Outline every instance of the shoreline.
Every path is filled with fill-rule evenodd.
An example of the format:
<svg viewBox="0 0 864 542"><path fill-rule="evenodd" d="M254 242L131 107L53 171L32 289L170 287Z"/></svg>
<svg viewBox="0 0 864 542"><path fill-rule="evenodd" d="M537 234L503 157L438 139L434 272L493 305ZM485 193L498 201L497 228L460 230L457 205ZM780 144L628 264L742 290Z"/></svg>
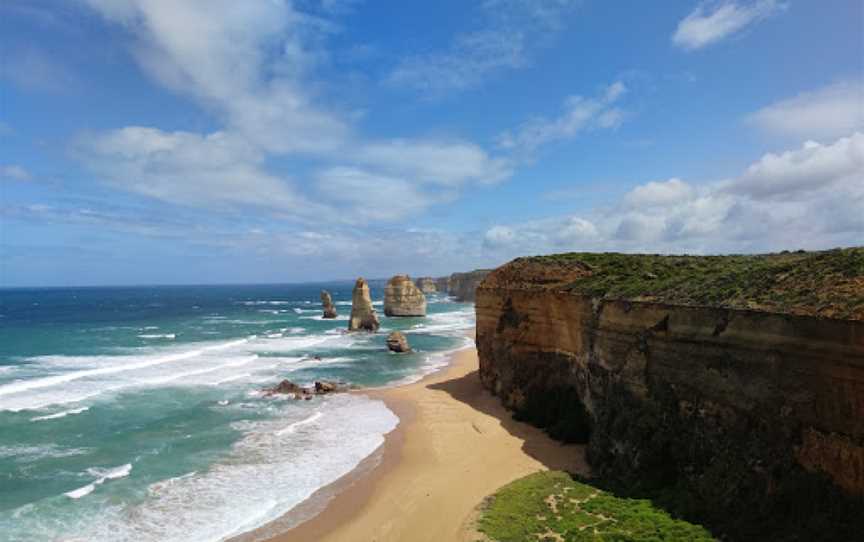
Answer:
<svg viewBox="0 0 864 542"><path fill-rule="evenodd" d="M481 387L477 374L478 360L474 346L454 351L445 366L413 383L356 392L382 401L400 420L396 428L385 436L384 443L347 475L318 490L308 499L278 519L252 531L230 538L231 542L265 541L270 542L385 540L469 540L472 514L484 498L511 481L539 470L552 469L590 474L584 455L584 446L562 444L549 438L542 430L514 420L498 399Z"/></svg>

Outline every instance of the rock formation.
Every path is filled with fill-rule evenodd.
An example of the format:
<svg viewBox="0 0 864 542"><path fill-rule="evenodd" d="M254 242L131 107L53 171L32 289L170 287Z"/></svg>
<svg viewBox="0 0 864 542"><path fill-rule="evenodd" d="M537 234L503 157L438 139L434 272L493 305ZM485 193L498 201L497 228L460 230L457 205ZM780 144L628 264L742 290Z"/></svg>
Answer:
<svg viewBox="0 0 864 542"><path fill-rule="evenodd" d="M380 324L377 313L373 307L369 287L366 281L362 277L357 279L352 294L352 304L351 313L348 326L349 331L362 330L375 332L379 329Z"/></svg>
<svg viewBox="0 0 864 542"><path fill-rule="evenodd" d="M850 291L864 300L864 248L841 251L749 257L674 257L606 255L573 255L518 259L492 272L477 289L477 339L481 381L522 419L545 428L554 438L587 443L588 458L595 473L610 483L663 496L687 517L701 521L729 540L840 540L853 538L864 529L864 306L850 301Z"/></svg>
<svg viewBox="0 0 864 542"><path fill-rule="evenodd" d="M410 346L404 334L398 331L393 331L388 336L386 342L388 349L394 352L401 353L410 352L411 350Z"/></svg>
<svg viewBox="0 0 864 542"><path fill-rule="evenodd" d="M315 395L322 395L337 392L344 392L348 390L348 386L340 383L328 381L315 381L312 388L303 387L287 379L281 381L276 387L262 389L265 396L277 394L282 394L291 395L298 400L302 399L309 400Z"/></svg>
<svg viewBox="0 0 864 542"><path fill-rule="evenodd" d="M474 302L476 289L480 283L490 272L490 270L475 270L470 272L460 273L453 273L450 277L448 283L448 293L458 301L467 302Z"/></svg>
<svg viewBox="0 0 864 542"><path fill-rule="evenodd" d="M450 276L440 277L434 279L437 292L445 294L449 293L449 288Z"/></svg>
<svg viewBox="0 0 864 542"><path fill-rule="evenodd" d="M421 277L416 280L416 285L424 294L435 293L437 292L436 281L431 277Z"/></svg>
<svg viewBox="0 0 864 542"><path fill-rule="evenodd" d="M389 280L385 288L384 299L384 312L386 316L391 317L426 316L426 300L425 296L411 280L408 275L396 275Z"/></svg>
<svg viewBox="0 0 864 542"><path fill-rule="evenodd" d="M323 319L332 319L337 317L338 315L330 294L327 290L322 290L320 296L321 301L323 310Z"/></svg>

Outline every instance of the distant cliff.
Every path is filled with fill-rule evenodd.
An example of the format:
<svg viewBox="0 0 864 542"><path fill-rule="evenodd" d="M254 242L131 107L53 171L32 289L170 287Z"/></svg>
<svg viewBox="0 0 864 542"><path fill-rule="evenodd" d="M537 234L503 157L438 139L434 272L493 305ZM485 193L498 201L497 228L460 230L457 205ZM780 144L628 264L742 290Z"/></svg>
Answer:
<svg viewBox="0 0 864 542"><path fill-rule="evenodd" d="M477 288L483 279L489 274L491 270L481 269L463 273L454 273L450 275L448 282L448 293L459 301L470 302L474 302L476 297L475 293Z"/></svg>
<svg viewBox="0 0 864 542"><path fill-rule="evenodd" d="M588 442L588 457L595 471L610 484L659 499L687 517L702 521L734 540L852 540L864 527L864 248L811 253L720 257L672 257L607 254L575 254L518 259L490 273L477 290L477 336L481 381L521 418L543 427L557 439Z"/></svg>

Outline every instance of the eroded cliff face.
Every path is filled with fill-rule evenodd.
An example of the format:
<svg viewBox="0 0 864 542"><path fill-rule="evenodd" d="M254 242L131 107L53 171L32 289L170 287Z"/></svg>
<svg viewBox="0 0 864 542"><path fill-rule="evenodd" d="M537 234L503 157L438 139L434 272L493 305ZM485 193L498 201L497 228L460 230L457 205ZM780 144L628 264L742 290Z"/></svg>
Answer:
<svg viewBox="0 0 864 542"><path fill-rule="evenodd" d="M819 540L861 531L864 514L864 326L864 322L752 311L597 298L569 290L568 285L591 273L590 266L535 265L517 260L493 272L477 289L477 337L481 381L521 418L546 428L555 438L588 443L588 457L597 474L624 487L662 490L676 498L677 510L704 521L733 539Z"/></svg>
<svg viewBox="0 0 864 542"><path fill-rule="evenodd" d="M477 288L484 278L489 274L490 270L475 270L470 272L460 273L454 273L449 277L448 286L448 293L459 301L467 302L471 302L475 301L475 293Z"/></svg>

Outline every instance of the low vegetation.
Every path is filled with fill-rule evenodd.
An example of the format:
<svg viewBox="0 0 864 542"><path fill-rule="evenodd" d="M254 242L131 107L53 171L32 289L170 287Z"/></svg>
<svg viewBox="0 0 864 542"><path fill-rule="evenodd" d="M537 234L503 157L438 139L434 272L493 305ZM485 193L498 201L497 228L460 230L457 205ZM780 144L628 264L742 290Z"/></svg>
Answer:
<svg viewBox="0 0 864 542"><path fill-rule="evenodd" d="M575 480L565 472L547 471L533 474L509 484L487 499L482 508L476 527L485 539L497 542L572 542L581 541L650 542L669 541L694 542L715 540L710 533L702 527L672 518L668 513L655 507L648 500L622 498Z"/></svg>
<svg viewBox="0 0 864 542"><path fill-rule="evenodd" d="M577 293L611 299L629 299L687 305L716 306L860 320L864 318L864 247L813 252L800 251L758 255L698 256L675 256L608 253L571 253L522 258L512 263L519 265L545 264L560 268L577 268L583 271L563 287Z"/></svg>

